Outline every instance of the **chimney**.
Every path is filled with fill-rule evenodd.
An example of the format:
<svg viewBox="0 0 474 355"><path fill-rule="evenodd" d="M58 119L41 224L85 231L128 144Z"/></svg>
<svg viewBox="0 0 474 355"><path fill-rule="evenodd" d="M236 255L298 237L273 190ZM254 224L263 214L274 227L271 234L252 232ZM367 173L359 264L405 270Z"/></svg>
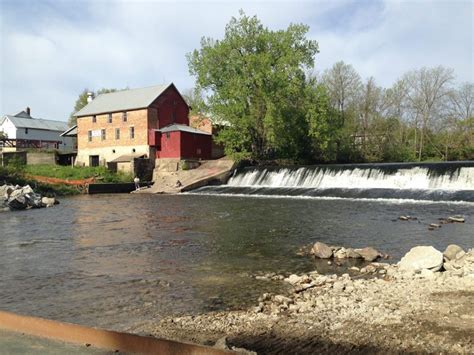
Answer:
<svg viewBox="0 0 474 355"><path fill-rule="evenodd" d="M26 109L25 110L28 116L31 116L31 112L30 107L26 107Z"/></svg>
<svg viewBox="0 0 474 355"><path fill-rule="evenodd" d="M92 92L88 92L87 95L87 103L93 102L92 101L94 98L94 94Z"/></svg>

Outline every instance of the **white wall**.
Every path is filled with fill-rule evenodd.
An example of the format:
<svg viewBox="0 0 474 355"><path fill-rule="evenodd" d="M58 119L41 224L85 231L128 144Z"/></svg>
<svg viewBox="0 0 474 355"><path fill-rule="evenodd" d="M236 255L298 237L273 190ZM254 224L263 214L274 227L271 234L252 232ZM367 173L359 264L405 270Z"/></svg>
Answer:
<svg viewBox="0 0 474 355"><path fill-rule="evenodd" d="M11 121L7 118L5 118L0 126L0 131L2 131L7 134L7 138L15 139L16 137L16 128Z"/></svg>

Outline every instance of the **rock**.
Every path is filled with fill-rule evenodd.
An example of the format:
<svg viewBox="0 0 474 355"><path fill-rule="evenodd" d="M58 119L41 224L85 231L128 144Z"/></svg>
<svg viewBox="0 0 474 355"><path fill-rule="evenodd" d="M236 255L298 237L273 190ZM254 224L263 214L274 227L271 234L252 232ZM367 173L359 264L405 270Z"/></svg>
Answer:
<svg viewBox="0 0 474 355"><path fill-rule="evenodd" d="M215 344L214 343L214 348L226 350L230 350L230 348L227 343L227 337L223 337L217 340Z"/></svg>
<svg viewBox="0 0 474 355"><path fill-rule="evenodd" d="M378 251L371 247L364 247L366 248L358 249L353 250L358 254L365 260L370 262L374 261L379 257L381 256L381 252L380 254Z"/></svg>
<svg viewBox="0 0 474 355"><path fill-rule="evenodd" d="M54 206L55 202L56 202L55 198L42 197L41 199L41 203L47 207L50 207Z"/></svg>
<svg viewBox="0 0 474 355"><path fill-rule="evenodd" d="M313 246L311 250L311 253L316 256L315 257L323 259L327 259L332 257L333 256L333 252L331 248L327 245L323 243L319 242L316 242Z"/></svg>
<svg viewBox="0 0 474 355"><path fill-rule="evenodd" d="M440 224L432 223L428 226L435 229L436 228L441 228L441 225Z"/></svg>
<svg viewBox="0 0 474 355"><path fill-rule="evenodd" d="M438 271L442 267L443 263L443 254L431 246L418 246L413 248L402 258L398 264L400 271L420 271L423 269L428 269L432 271Z"/></svg>
<svg viewBox="0 0 474 355"><path fill-rule="evenodd" d="M6 185L2 185L0 188L0 208L4 208L6 207L11 210L21 210L25 209L34 208L49 207L59 203L59 202L52 198L43 197L39 194L35 193L33 189L28 185L23 187L19 186Z"/></svg>
<svg viewBox="0 0 474 355"><path fill-rule="evenodd" d="M334 253L334 257L338 259L343 259L347 258L347 256L346 249L342 247L343 248L341 248Z"/></svg>
<svg viewBox="0 0 474 355"><path fill-rule="evenodd" d="M346 254L347 258L361 258L363 257L352 248L347 248L346 250Z"/></svg>
<svg viewBox="0 0 474 355"><path fill-rule="evenodd" d="M342 292L344 290L345 286L343 282L341 281L337 281L333 283L333 287L334 291L338 292Z"/></svg>
<svg viewBox="0 0 474 355"><path fill-rule="evenodd" d="M294 302L293 301L291 298L281 295L275 295L273 299L276 302L274 303L281 304L285 303L289 304Z"/></svg>
<svg viewBox="0 0 474 355"><path fill-rule="evenodd" d="M370 273L376 272L377 269L376 266L369 264L371 265L367 265L365 268L365 272Z"/></svg>
<svg viewBox="0 0 474 355"><path fill-rule="evenodd" d="M293 274L288 277L289 278L284 279L284 281L289 283L293 285L295 285L302 282L302 277L295 275L297 274Z"/></svg>
<svg viewBox="0 0 474 355"><path fill-rule="evenodd" d="M448 217L448 221L453 222L460 223L464 223L465 221L465 220L462 216L456 215L457 216L452 216Z"/></svg>
<svg viewBox="0 0 474 355"><path fill-rule="evenodd" d="M410 219L406 216L399 216L399 220L401 220L406 221Z"/></svg>
<svg viewBox="0 0 474 355"><path fill-rule="evenodd" d="M450 260L456 259L458 254L463 253L464 253L464 250L459 246L454 244L450 244L443 253L443 257L444 255L445 259Z"/></svg>

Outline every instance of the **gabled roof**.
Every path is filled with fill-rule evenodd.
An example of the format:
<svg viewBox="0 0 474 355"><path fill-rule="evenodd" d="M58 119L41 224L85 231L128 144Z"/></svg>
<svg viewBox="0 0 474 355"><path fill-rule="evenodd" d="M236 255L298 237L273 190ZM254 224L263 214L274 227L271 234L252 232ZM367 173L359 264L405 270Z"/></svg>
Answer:
<svg viewBox="0 0 474 355"><path fill-rule="evenodd" d="M74 114L75 117L87 116L111 112L124 111L135 109L145 108L149 106L168 88L175 84L171 83L170 84L154 86L142 88L124 90L111 93L102 94L98 96L83 108Z"/></svg>
<svg viewBox="0 0 474 355"><path fill-rule="evenodd" d="M50 120L29 117L29 118L10 115L5 115L3 119L0 123L2 123L7 117L11 121L16 128L27 128L44 130L57 131L62 132L69 128L67 122Z"/></svg>
<svg viewBox="0 0 474 355"><path fill-rule="evenodd" d="M67 130L60 134L60 136L65 137L77 137L77 125L75 125L71 127L67 129Z"/></svg>
<svg viewBox="0 0 474 355"><path fill-rule="evenodd" d="M156 131L158 131L162 133L164 133L176 131L181 131L190 133L208 135L212 135L210 133L196 129L192 127L180 124L171 124Z"/></svg>
<svg viewBox="0 0 474 355"><path fill-rule="evenodd" d="M27 112L23 110L13 116L17 117L32 118Z"/></svg>

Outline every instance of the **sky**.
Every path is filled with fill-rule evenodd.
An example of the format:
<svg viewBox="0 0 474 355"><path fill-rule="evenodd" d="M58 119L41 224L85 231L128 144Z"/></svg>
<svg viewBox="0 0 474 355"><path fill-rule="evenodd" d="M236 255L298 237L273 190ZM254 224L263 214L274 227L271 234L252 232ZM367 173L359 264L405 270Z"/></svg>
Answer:
<svg viewBox="0 0 474 355"><path fill-rule="evenodd" d="M316 1L175 1L129 0L125 1L101 0L0 0L0 115L17 113L29 106L34 117L66 121L73 110L75 100L84 89L95 90L102 88L135 88L174 82L181 92L194 87L194 79L189 73L185 54L200 47L200 40L203 36L218 39L223 38L225 26L233 16L237 17L241 8L248 15L256 15L264 25L274 30L287 28L290 23L302 23L311 27L307 37L318 41L320 52L315 58L315 71L322 72L341 60L352 65L363 78L374 77L379 85L389 87L407 71L423 67L443 66L453 68L458 82L474 81L473 49L474 25L474 1L444 0L378 1L350 0Z"/></svg>

